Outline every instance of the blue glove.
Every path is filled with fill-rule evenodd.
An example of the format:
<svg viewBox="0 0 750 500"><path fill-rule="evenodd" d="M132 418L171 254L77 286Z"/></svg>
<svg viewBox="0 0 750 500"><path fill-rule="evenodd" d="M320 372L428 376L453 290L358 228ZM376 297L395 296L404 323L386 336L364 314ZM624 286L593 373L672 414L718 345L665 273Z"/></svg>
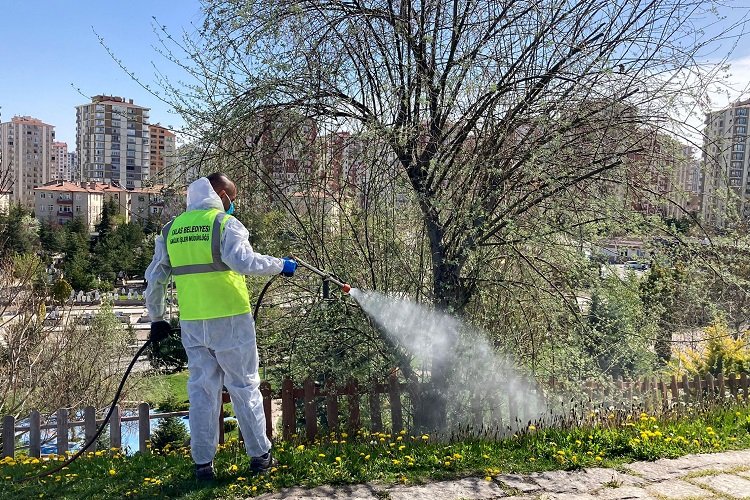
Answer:
<svg viewBox="0 0 750 500"><path fill-rule="evenodd" d="M297 267L297 262L291 258L285 257L282 259L284 263L281 274L286 277L292 277Z"/></svg>

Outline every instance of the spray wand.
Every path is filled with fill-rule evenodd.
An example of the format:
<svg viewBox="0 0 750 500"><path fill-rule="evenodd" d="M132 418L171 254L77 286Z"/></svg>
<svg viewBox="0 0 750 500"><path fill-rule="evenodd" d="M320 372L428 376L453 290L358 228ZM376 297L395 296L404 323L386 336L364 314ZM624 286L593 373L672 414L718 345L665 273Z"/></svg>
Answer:
<svg viewBox="0 0 750 500"><path fill-rule="evenodd" d="M341 291L346 294L350 292L352 287L347 283L341 281L328 272L317 268L295 256L291 257L301 266L316 274L321 277L325 281L329 281L334 284L340 287Z"/></svg>

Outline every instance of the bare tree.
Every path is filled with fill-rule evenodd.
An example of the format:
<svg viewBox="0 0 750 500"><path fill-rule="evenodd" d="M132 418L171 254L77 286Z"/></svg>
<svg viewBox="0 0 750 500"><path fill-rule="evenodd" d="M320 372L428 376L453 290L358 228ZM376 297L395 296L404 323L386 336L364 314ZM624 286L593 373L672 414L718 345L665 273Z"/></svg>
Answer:
<svg viewBox="0 0 750 500"><path fill-rule="evenodd" d="M633 190L647 191L629 175L628 159L653 153L653 133L680 134L671 113L701 96L699 60L723 40L744 30L744 16L722 33L701 38L699 27L709 24L715 2L696 0L588 0L407 2L319 0L262 2L206 1L204 22L195 34L179 40L166 35L164 53L198 79L198 84L180 89L163 80L164 87L177 93L172 103L208 150L231 160L236 172L251 173L273 191L275 184L261 168L257 153L264 133L247 133L261 124L280 123L292 132L300 123L289 124L290 113L329 129L350 131L387 146L409 198L418 208L428 248L424 263L431 267L430 296L436 306L461 315L488 278L502 285L510 276L495 269L519 266L539 280L517 282L520 287L543 283L548 294L560 296L568 308L572 307L559 266L548 257L564 246L574 248L629 211L627 194ZM433 364L430 371L436 388L444 384L450 367ZM439 396L425 398L425 405L440 408L444 403ZM373 161L367 168L383 171L392 163ZM440 417L429 426L442 426Z"/></svg>

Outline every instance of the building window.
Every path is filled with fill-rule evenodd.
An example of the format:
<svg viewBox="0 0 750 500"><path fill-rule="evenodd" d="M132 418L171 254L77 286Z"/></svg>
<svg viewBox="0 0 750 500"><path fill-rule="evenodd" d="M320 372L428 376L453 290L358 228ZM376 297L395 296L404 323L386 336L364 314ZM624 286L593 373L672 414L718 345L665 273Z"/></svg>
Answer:
<svg viewBox="0 0 750 500"><path fill-rule="evenodd" d="M81 209L80 205L76 205L75 210L76 213L80 213Z"/></svg>
<svg viewBox="0 0 750 500"><path fill-rule="evenodd" d="M51 212L52 212L54 207L52 206L54 205L48 205L48 211Z"/></svg>

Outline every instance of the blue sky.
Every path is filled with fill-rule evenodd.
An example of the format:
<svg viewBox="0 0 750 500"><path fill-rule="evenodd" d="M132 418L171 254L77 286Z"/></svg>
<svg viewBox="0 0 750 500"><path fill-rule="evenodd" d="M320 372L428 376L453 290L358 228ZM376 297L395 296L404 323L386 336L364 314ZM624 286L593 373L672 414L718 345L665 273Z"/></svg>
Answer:
<svg viewBox="0 0 750 500"><path fill-rule="evenodd" d="M192 31L191 23L198 25L202 18L199 0L137 0L104 2L91 0L0 0L0 69L0 119L7 122L13 115L30 115L56 126L56 139L68 142L69 150L75 150L75 106L89 102L88 95L107 94L134 99L134 103L151 108L150 117L152 122L178 128L182 123L178 116L170 112L169 107L150 94L127 76L110 57L100 44L94 29L122 61L146 83L154 83L154 63L165 73L175 79L182 75L179 69L156 52L153 47L158 41L153 29L153 16L173 34L180 34L183 30ZM732 57L732 86L737 92L730 96L716 94L712 100L714 107L723 107L745 90L750 82L750 37L740 42ZM728 16L726 22L739 19L749 11L750 0L731 0L721 13ZM716 57L729 49L728 44L717 48ZM708 32L719 30L715 25ZM703 117L694 117L699 124Z"/></svg>
<svg viewBox="0 0 750 500"><path fill-rule="evenodd" d="M119 68L99 43L93 27L123 62L147 83L154 81L152 61L168 74L177 70L151 47L159 43L152 27L154 17L176 35L184 28L190 30L190 23L199 24L201 19L199 0L159 1L135 0L106 2L87 0L0 0L0 31L2 42L0 46L0 110L2 121L8 121L13 115L31 115L55 126L57 140L68 142L70 152L75 149L75 106L89 102L88 95L107 94L131 98L137 104L151 108L151 121L176 126L181 124L179 117L170 113L168 107L135 83Z"/></svg>

